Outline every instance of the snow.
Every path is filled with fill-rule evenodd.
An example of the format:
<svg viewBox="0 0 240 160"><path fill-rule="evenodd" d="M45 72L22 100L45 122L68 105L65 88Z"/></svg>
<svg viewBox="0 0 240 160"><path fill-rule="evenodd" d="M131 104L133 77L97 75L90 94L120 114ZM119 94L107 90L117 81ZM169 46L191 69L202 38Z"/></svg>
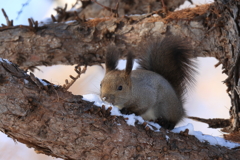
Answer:
<svg viewBox="0 0 240 160"><path fill-rule="evenodd" d="M29 81L25 79L24 78L24 83L27 84L29 83Z"/></svg>
<svg viewBox="0 0 240 160"><path fill-rule="evenodd" d="M154 14L151 16L156 17L161 17L157 14Z"/></svg>
<svg viewBox="0 0 240 160"><path fill-rule="evenodd" d="M198 131L194 131L194 126L190 123L185 126L179 127L172 130L172 132L177 133L179 133L181 131L186 131L184 130L189 129L189 135L193 135L202 142L206 141L210 143L212 145L217 145L224 146L230 148L234 148L240 146L240 144L231 142L224 139L225 138L210 136L212 135L204 135L202 132Z"/></svg>
<svg viewBox="0 0 240 160"><path fill-rule="evenodd" d="M10 64L13 64L7 59L0 58L0 62L6 62Z"/></svg>
<svg viewBox="0 0 240 160"><path fill-rule="evenodd" d="M104 105L107 110L110 106L111 108L112 106L111 115L122 116L124 117L128 125L135 126L135 123L138 122L140 124L144 123L144 121L142 117L141 116L137 116L134 114L127 115L123 115L119 110L118 108L108 103L102 101L98 95L90 94L86 95L83 95L83 100L89 101L93 102L94 100L94 105L102 107L100 106Z"/></svg>
<svg viewBox="0 0 240 160"><path fill-rule="evenodd" d="M69 20L71 21L66 21L65 24L67 24L72 23L77 21L75 20Z"/></svg>
<svg viewBox="0 0 240 160"><path fill-rule="evenodd" d="M169 132L180 133L181 131L185 131L187 128L189 131L188 135L192 135L194 136L202 142L206 141L210 143L212 145L217 145L224 146L230 148L234 148L240 146L240 144L231 142L224 139L225 138L210 136L212 135L204 135L202 132L198 131L194 131L194 126L190 123L187 124L187 125L179 127L176 128ZM141 116L137 116L134 114L127 115L121 114L121 113L118 108L110 104L104 102L100 99L99 95L90 94L84 95L83 96L83 100L89 101L93 102L94 100L94 105L99 106L105 105L106 109L112 106L111 115L122 116L124 117L127 124L131 126L135 126L135 123L142 124L145 122ZM147 123L146 128L148 125L148 127L156 132L160 132L160 130L161 126L159 124L152 122L146 121ZM166 135L166 140L169 140L169 136Z"/></svg>
<svg viewBox="0 0 240 160"><path fill-rule="evenodd" d="M37 79L45 86L50 85L48 83L39 78Z"/></svg>
<svg viewBox="0 0 240 160"><path fill-rule="evenodd" d="M168 135L165 136L167 141L170 139Z"/></svg>
<svg viewBox="0 0 240 160"><path fill-rule="evenodd" d="M129 15L125 14L125 16L130 16L128 17L137 16L141 16L150 15L148 14L144 13L146 14L131 14Z"/></svg>
<svg viewBox="0 0 240 160"><path fill-rule="evenodd" d="M149 122L147 123L156 128L154 131L160 131L161 126L157 123L151 122ZM151 128L151 127L150 126L150 128Z"/></svg>

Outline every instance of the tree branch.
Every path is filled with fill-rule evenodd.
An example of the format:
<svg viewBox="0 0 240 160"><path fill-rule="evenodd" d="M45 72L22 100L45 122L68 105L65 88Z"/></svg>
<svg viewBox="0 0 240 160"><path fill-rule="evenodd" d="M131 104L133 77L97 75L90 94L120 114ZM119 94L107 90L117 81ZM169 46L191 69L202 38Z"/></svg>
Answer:
<svg viewBox="0 0 240 160"><path fill-rule="evenodd" d="M86 22L81 22L76 21L71 23L54 23L48 24L34 32L23 26L17 26L0 29L0 43L2 44L0 48L0 56L8 59L26 69L40 65L70 64L89 65L104 63L104 55L106 46L113 43L124 52L133 48L138 54L139 48L139 43L148 40L151 36L160 35L177 34L190 40L195 50L193 57L208 56L217 57L220 61L223 56L232 52L230 44L236 45L236 41L232 41L226 44L227 39L237 39L236 29L231 34L227 34L230 28L234 28L235 23L233 17L229 16L229 11L223 8L219 8L216 4L200 6L192 9L187 9L170 13L166 18L155 17L151 14L140 16L132 16L120 18L103 18L90 20ZM218 24L222 20L226 25L220 29ZM221 12L228 13L219 15Z"/></svg>
<svg viewBox="0 0 240 160"><path fill-rule="evenodd" d="M239 155L239 151L227 149L219 146L212 146L206 143L201 143L193 136L187 134L176 134L172 132L167 132L163 129L159 132L154 132L150 130L145 130L144 125L128 126L122 117L110 116L108 111L96 107L90 102L83 101L81 96L75 96L60 87L40 80L33 76L29 76L15 65L1 60L0 65L1 84L0 92L1 96L0 103L0 130L15 140L24 143L29 147L33 147L37 152L65 159L78 159L83 156L86 159L113 159L117 158L132 159L132 158L149 159L177 158L190 159L194 157L199 157L207 159L212 159L220 157L230 159L236 159ZM208 150L204 150L201 148L208 148ZM167 135L169 139L164 138Z"/></svg>
<svg viewBox="0 0 240 160"><path fill-rule="evenodd" d="M212 118L214 119L207 119L196 117L189 117L188 115L188 119L189 118L196 121L202 122L208 124L210 128L220 128L229 127L231 124L230 120L228 119Z"/></svg>
<svg viewBox="0 0 240 160"><path fill-rule="evenodd" d="M80 16L84 15L86 18L110 16L112 16L112 12L111 10L116 7L118 2L119 2L119 6L116 14L120 16L130 15L137 14L142 14L149 13L162 10L163 13L163 7L162 0L157 1L149 0L118 0L114 1L98 0L97 3L94 0L92 3L88 1L82 1L83 5L81 12L79 14ZM164 0L165 5L167 10L172 11L173 11L185 2L187 0Z"/></svg>

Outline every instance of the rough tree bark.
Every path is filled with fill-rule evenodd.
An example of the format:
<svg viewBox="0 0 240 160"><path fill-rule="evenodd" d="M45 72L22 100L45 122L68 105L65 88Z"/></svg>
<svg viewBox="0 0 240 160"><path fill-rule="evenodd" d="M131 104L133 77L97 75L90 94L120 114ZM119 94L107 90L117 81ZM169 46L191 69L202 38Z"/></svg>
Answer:
<svg viewBox="0 0 240 160"><path fill-rule="evenodd" d="M112 13L107 10L108 9L103 9L103 7L99 5L100 4L106 6L112 9L113 10L117 8L117 14L120 16L135 14L142 14L149 13L155 11L161 10L163 5L162 6L161 0L120 0L116 1L100 0L96 1L99 3L98 5L94 0L92 1L83 1L83 6L81 12L77 15L81 16L79 17L83 16L86 18L112 16ZM168 11L173 11L185 2L187 0L163 0L166 7ZM188 0L188 1L192 3L191 0Z"/></svg>
<svg viewBox="0 0 240 160"><path fill-rule="evenodd" d="M33 75L28 75L15 65L2 60L0 64L0 130L14 139L34 148L41 153L66 159L167 159L238 159L239 150L231 150L224 147L210 145L206 143L200 143L195 137L188 135L187 131L181 134L167 132L163 129L159 132L154 132L150 130L146 130L144 126L136 124L136 127L126 125L123 117L109 116L109 111L95 107L92 103L82 100L81 96L72 95L61 87L48 83L44 85ZM240 5L237 0L217 1L210 5L204 5L191 9L186 9L181 11L171 12L165 17L149 15L110 18L99 18L86 21L75 16L76 21L67 23L52 23L39 27L35 21L30 20L30 26L11 26L10 22L8 26L0 27L0 57L5 58L19 65L23 69L35 67L39 65L70 64L90 65L102 63L104 58L104 50L109 44L114 44L124 52L131 48L138 54L138 45L152 36L161 35L176 34L189 39L194 49L193 57L207 56L216 57L223 66L225 72L229 77L225 82L228 87L228 93L232 101L232 106L230 110L231 125L225 128L226 132L238 131L239 127L239 71L239 11ZM164 137L169 135L169 141Z"/></svg>

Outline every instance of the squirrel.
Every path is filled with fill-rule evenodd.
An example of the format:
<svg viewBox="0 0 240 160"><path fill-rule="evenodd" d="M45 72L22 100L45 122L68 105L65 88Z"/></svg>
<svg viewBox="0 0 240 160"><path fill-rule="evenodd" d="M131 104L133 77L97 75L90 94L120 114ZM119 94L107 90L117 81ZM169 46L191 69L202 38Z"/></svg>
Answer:
<svg viewBox="0 0 240 160"><path fill-rule="evenodd" d="M160 125L167 129L173 129L177 123L181 121L186 115L183 105L185 101L184 96L189 86L193 85L195 81L193 74L196 72L196 62L192 57L192 49L187 41L178 36L168 36L163 39L157 38L148 42L145 48L141 49L140 57L137 61L140 66L136 70L132 70L134 57L131 51L128 52L127 57L126 70L120 70L116 69L120 55L120 51L113 46L107 48L105 60L106 69L106 73L100 85L100 96L102 100L110 103L120 109L126 109L129 111L141 116L145 120L160 120Z"/></svg>

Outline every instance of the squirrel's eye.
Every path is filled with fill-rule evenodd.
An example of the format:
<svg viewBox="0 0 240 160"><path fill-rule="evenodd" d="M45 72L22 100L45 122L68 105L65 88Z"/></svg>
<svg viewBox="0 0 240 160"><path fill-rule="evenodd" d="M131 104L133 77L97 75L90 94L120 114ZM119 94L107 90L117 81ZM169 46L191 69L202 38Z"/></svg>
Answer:
<svg viewBox="0 0 240 160"><path fill-rule="evenodd" d="M118 86L118 90L122 90L122 86Z"/></svg>
<svg viewBox="0 0 240 160"><path fill-rule="evenodd" d="M100 84L100 87L102 87L102 84Z"/></svg>

